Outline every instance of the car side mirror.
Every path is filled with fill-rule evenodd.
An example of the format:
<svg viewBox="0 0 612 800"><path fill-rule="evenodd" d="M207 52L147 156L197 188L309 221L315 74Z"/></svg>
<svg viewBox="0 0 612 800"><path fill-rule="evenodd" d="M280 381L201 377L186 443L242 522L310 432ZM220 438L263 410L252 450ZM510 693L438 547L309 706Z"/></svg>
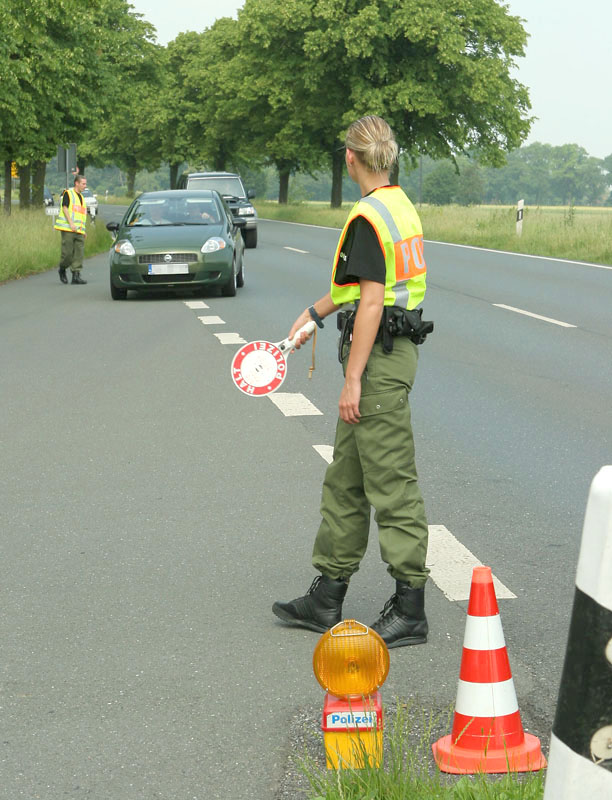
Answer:
<svg viewBox="0 0 612 800"><path fill-rule="evenodd" d="M248 190L247 193L247 198L250 199L254 198L256 197L256 193L255 190Z"/></svg>
<svg viewBox="0 0 612 800"><path fill-rule="evenodd" d="M111 232L117 232L119 228L119 223L115 222L110 222L106 224L106 229L110 231Z"/></svg>
<svg viewBox="0 0 612 800"><path fill-rule="evenodd" d="M236 217L234 219L234 226L240 229L246 227L247 222L244 218Z"/></svg>

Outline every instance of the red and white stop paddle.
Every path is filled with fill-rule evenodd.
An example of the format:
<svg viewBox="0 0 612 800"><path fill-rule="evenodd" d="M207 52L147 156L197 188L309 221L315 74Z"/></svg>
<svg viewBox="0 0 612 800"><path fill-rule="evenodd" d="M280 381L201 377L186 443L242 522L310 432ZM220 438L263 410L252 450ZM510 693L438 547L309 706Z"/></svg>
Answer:
<svg viewBox="0 0 612 800"><path fill-rule="evenodd" d="M315 321L309 321L297 331L292 339L287 338L277 343L271 343L267 341L252 341L241 347L232 360L231 371L232 379L237 388L245 394L254 397L269 395L278 389L282 384L286 376L287 370L286 358L294 348L302 333L311 334L315 328Z"/></svg>

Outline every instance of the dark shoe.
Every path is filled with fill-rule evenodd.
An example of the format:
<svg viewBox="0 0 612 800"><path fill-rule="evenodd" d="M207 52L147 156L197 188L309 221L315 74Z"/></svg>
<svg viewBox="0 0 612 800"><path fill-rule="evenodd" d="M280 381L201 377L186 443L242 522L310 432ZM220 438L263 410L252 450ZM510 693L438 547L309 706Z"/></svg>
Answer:
<svg viewBox="0 0 612 800"><path fill-rule="evenodd" d="M59 267L58 273L59 272L60 281L65 284L69 283L68 282L68 281L65 268Z"/></svg>
<svg viewBox="0 0 612 800"><path fill-rule="evenodd" d="M272 609L274 614L285 622L323 633L341 621L342 605L348 586L348 582L343 580L333 580L324 575L320 575L315 578L306 595L286 603L274 602Z"/></svg>
<svg viewBox="0 0 612 800"><path fill-rule="evenodd" d="M427 642L428 626L424 610L424 588L412 589L408 583L396 581L396 591L385 605L380 616L370 628L375 631L381 636L389 648L420 644Z"/></svg>
<svg viewBox="0 0 612 800"><path fill-rule="evenodd" d="M72 280L71 283L74 284L84 285L88 283L81 277L80 272L73 272L72 276Z"/></svg>

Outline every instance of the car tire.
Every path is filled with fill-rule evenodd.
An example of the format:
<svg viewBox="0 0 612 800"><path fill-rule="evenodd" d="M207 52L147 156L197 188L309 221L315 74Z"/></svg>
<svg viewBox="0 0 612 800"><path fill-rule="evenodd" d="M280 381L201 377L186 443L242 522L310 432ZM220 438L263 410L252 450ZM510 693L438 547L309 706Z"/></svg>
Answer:
<svg viewBox="0 0 612 800"><path fill-rule="evenodd" d="M243 288L245 279L244 276L244 257L241 260L240 268L237 275L236 279L236 283L238 288Z"/></svg>
<svg viewBox="0 0 612 800"><path fill-rule="evenodd" d="M244 231L244 241L247 248L257 248L257 228L248 230Z"/></svg>
<svg viewBox="0 0 612 800"><path fill-rule="evenodd" d="M113 300L125 300L127 297L127 290L119 288L114 286L111 279L110 286L110 290L111 296Z"/></svg>
<svg viewBox="0 0 612 800"><path fill-rule="evenodd" d="M230 278L226 284L222 286L221 292L222 296L227 297L235 297L237 290L237 277L235 269L235 263L232 267L232 272Z"/></svg>

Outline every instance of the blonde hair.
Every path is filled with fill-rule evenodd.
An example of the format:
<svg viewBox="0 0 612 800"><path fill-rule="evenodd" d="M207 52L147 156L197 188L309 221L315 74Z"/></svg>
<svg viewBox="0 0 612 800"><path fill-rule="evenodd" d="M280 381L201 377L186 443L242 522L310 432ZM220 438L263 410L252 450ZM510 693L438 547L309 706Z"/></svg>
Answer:
<svg viewBox="0 0 612 800"><path fill-rule="evenodd" d="M367 115L352 123L346 134L345 141L346 147L354 151L361 163L369 170L376 173L389 171L398 156L398 147L391 129L387 122L379 116Z"/></svg>

